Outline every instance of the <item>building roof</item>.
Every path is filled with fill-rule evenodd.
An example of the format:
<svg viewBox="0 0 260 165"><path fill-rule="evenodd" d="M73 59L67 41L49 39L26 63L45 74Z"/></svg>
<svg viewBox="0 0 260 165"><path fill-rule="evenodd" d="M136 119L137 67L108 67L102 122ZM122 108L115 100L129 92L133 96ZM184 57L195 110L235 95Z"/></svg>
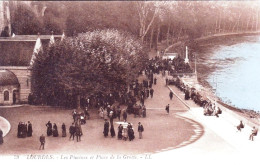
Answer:
<svg viewBox="0 0 260 165"><path fill-rule="evenodd" d="M0 70L0 86L13 85L19 85L19 82L15 74L12 72L8 70Z"/></svg>
<svg viewBox="0 0 260 165"><path fill-rule="evenodd" d="M43 49L44 51L48 46L51 35L40 35L42 36L34 35L17 35L14 37L0 37L0 66L28 66L30 65L30 61L32 57L33 52L37 38L40 37L42 43ZM55 39L60 39L62 35L54 35Z"/></svg>
<svg viewBox="0 0 260 165"><path fill-rule="evenodd" d="M0 37L0 42L3 41L36 41L39 36L41 40L49 40L51 36L52 35L15 35L15 37ZM61 35L54 35L54 37L55 39L60 38L63 36Z"/></svg>

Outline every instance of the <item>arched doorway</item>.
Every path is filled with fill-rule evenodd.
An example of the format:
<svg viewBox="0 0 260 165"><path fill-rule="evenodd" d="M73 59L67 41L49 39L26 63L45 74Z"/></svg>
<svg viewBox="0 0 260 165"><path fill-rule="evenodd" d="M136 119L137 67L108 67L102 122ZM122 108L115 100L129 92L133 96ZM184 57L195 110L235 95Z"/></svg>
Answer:
<svg viewBox="0 0 260 165"><path fill-rule="evenodd" d="M4 91L4 101L9 101L9 91Z"/></svg>
<svg viewBox="0 0 260 165"><path fill-rule="evenodd" d="M18 90L14 90L13 93L13 104L16 104L18 100L18 95L19 91Z"/></svg>

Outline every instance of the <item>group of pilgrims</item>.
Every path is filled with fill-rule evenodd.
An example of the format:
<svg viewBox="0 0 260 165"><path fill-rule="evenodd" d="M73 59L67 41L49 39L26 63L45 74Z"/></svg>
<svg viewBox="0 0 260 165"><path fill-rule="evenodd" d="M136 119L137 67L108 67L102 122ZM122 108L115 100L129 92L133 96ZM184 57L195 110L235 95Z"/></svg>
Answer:
<svg viewBox="0 0 260 165"><path fill-rule="evenodd" d="M131 141L135 139L135 135L133 127L133 124L127 121L128 114L134 114L134 117L146 117L146 108L144 104L145 99L150 97L153 98L154 92L153 85L157 85L157 78L153 75L161 72L163 76L167 75L174 75L174 73L191 73L192 71L189 65L184 63L184 60L178 57L172 60L167 58L163 60L157 57L149 59L144 69L139 74L143 74L147 76L141 83L137 79L130 84L128 90L127 87L120 88L117 92L113 92L108 94L102 94L92 95L86 99L81 100L82 106L86 108L80 114L74 109L72 113L73 121L69 128L69 140L74 140L75 135L78 143L80 141L83 134L81 125L86 124L86 120L90 118L88 110L90 108L98 109L98 113L100 118L104 119L104 126L103 133L104 137L109 137L109 131L112 138L116 136L113 119L117 118L121 121L121 115L123 118L123 122L118 122L120 123L117 129L117 139L127 140ZM213 103L203 98L194 88L190 88L182 83L179 77L170 80L166 77L166 85L172 84L185 93L185 100L192 99L197 104L205 108L204 115L213 115L218 116L222 111ZM32 125L29 120L28 123L20 122L18 126L18 132L17 134L18 138L32 137ZM46 124L47 130L47 136L59 137L58 126L54 123L49 122ZM140 121L138 126L139 138L142 138L142 133L144 129ZM61 125L62 137L66 137L66 127L64 123ZM173 95L172 91L169 93L170 98L172 101ZM121 109L120 105L126 105L127 108ZM167 113L169 113L169 103L166 107ZM1 142L2 131L0 129L0 144ZM244 127L239 126L238 130L239 130ZM137 104L139 100L140 104Z"/></svg>
<svg viewBox="0 0 260 165"><path fill-rule="evenodd" d="M219 117L220 114L222 114L222 110L218 107L216 101L215 103L210 100L206 98L203 98L199 92L197 92L195 88L191 88L186 85L183 83L181 81L179 77L175 78L170 80L168 80L168 83L172 83L172 85L174 85L183 92L184 92L184 99L187 100L191 99L192 100L198 105L204 108L204 115L207 116L214 116ZM167 81L165 82L167 83Z"/></svg>
<svg viewBox="0 0 260 165"><path fill-rule="evenodd" d="M47 132L47 136L49 136L58 137L59 135L58 128L56 124L57 123L53 123L53 126L52 124L49 120L47 124L46 122ZM66 127L64 123L63 122L61 129L62 127L62 137L66 137Z"/></svg>
<svg viewBox="0 0 260 165"><path fill-rule="evenodd" d="M17 132L17 137L19 138L23 138L30 137L32 136L33 128L32 130L32 125L29 120L28 123L23 122L19 122Z"/></svg>
<svg viewBox="0 0 260 165"><path fill-rule="evenodd" d="M173 75L174 78L170 79L169 80L166 76L166 85L174 85L185 94L184 95L185 100L189 100L189 99L193 100L196 104L204 108L204 115L210 116L214 116L219 117L219 116L222 112L222 110L215 104L217 103L212 103L212 101L206 98L203 98L199 92L197 92L195 88L191 88L186 85L181 81L179 77L174 74L175 73L192 73L192 69L189 65L184 63L184 60L178 57L174 59L173 60L169 59L166 59L162 60L158 58L152 59L151 58L150 63L148 66L149 70L152 70L153 73L157 73L161 72L162 76L169 75ZM170 99L172 99L173 95L173 94L170 90Z"/></svg>
<svg viewBox="0 0 260 165"><path fill-rule="evenodd" d="M126 123L120 123L118 127L118 131L117 138L119 140L125 140L125 142L128 138L130 142L131 140L132 142L135 138L135 136L133 126L134 125L129 122L124 122ZM110 133L112 138L116 136L113 122L108 122L106 118L104 124L104 129L103 131L104 137L108 137L110 131ZM139 122L138 128L139 136L140 140L142 137L142 133L144 130L143 125ZM109 127L110 125L110 129L109 131Z"/></svg>

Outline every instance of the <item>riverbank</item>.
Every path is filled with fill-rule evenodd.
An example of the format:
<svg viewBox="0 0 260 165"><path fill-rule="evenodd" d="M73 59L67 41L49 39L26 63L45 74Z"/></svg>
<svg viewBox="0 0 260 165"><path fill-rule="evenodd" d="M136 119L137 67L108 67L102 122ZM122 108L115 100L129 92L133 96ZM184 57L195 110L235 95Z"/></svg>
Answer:
<svg viewBox="0 0 260 165"><path fill-rule="evenodd" d="M240 43L247 42L257 42L248 36L259 34L259 32L254 33L242 33L238 34L236 33L215 35L207 37L203 37L193 40L192 42L182 41L175 44L167 51L174 52L183 49L185 43L189 48L189 52L194 55L190 55L190 63L193 69L195 66L195 55L196 53L197 65L197 77L199 84L203 86L207 92L207 94L217 100L219 104L243 117L256 125L260 125L259 118L260 120L260 113L253 110L245 109L241 109L234 106L228 102L226 102L216 96L215 86L213 87L208 81L209 77L212 73L221 69L224 70L228 68L219 68L219 65L215 64L219 61L210 59L211 55L218 49L223 45L230 46ZM219 62L228 63L235 63L237 59L228 58Z"/></svg>
<svg viewBox="0 0 260 165"><path fill-rule="evenodd" d="M233 36L231 37L226 39L222 41L218 39L214 40L212 38L212 42L208 43L202 42L204 43L197 44L197 50L195 53L199 54L197 59L198 63L197 66L198 76L198 80L200 84L207 88L214 93L216 92L217 85L213 87L208 81L209 81L209 77L210 75L212 80L212 73L218 71L216 72L223 71L229 69L229 65L232 65L242 59L240 59L229 57L231 58L227 57L225 59L221 60L217 58L216 59L212 59L210 55L214 55L216 50L221 49L220 47L226 46L230 47L230 46L242 43L246 43L245 42L254 44L256 42L257 37L243 36ZM254 110L238 108L233 105L232 106L230 102L226 102L220 98L216 97L220 104L231 110L236 112L250 120L256 124L260 124L259 120L260 116L260 113ZM255 119L258 118L257 122L256 123ZM220 66L219 63L223 63ZM212 81L216 81L216 77L215 80ZM243 97L242 94L241 97Z"/></svg>

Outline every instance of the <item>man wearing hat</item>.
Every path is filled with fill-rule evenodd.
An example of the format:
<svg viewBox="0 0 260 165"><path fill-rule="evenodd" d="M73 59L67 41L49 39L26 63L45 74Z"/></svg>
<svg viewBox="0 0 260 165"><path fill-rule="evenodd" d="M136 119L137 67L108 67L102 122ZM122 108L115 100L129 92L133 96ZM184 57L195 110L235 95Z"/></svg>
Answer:
<svg viewBox="0 0 260 165"><path fill-rule="evenodd" d="M142 139L142 133L144 130L143 126L139 121L138 125L139 139Z"/></svg>
<svg viewBox="0 0 260 165"><path fill-rule="evenodd" d="M45 136L42 134L40 137L40 142L41 144L39 149L41 149L41 147L44 151L45 140Z"/></svg>
<svg viewBox="0 0 260 165"><path fill-rule="evenodd" d="M169 104L168 104L165 109L169 115Z"/></svg>

